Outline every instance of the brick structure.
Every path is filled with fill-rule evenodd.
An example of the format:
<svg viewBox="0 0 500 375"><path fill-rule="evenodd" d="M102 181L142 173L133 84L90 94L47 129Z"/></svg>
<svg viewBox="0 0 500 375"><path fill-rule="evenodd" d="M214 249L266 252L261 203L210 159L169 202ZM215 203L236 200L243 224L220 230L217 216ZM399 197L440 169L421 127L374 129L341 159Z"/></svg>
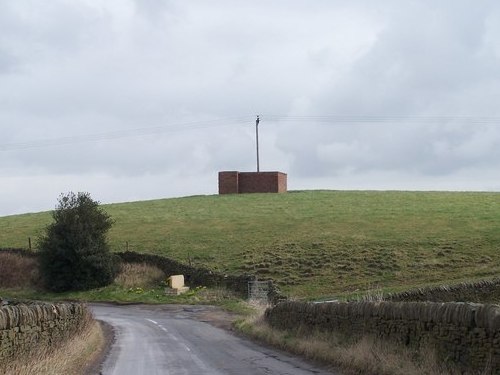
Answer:
<svg viewBox="0 0 500 375"><path fill-rule="evenodd" d="M287 191L287 174L280 172L249 172L223 171L219 173L219 194L253 193L282 193Z"/></svg>

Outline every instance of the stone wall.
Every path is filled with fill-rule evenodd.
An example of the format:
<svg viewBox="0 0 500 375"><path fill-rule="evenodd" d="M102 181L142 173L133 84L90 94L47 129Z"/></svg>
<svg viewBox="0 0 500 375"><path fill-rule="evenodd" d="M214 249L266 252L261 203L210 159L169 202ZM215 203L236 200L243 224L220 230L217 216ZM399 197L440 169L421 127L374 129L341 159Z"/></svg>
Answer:
<svg viewBox="0 0 500 375"><path fill-rule="evenodd" d="M30 257L34 258L38 257L38 253L34 251L26 249L16 248L0 248L0 252L6 252L26 257Z"/></svg>
<svg viewBox="0 0 500 375"><path fill-rule="evenodd" d="M485 280L474 282L464 282L459 284L420 288L398 293L391 293L383 296L384 300L405 302L414 301L449 302L465 302L488 303L500 304L500 278L495 278L490 280Z"/></svg>
<svg viewBox="0 0 500 375"><path fill-rule="evenodd" d="M78 332L89 322L90 312L86 306L80 303L58 303L54 304L42 303L9 305L0 307L0 362L28 354L39 348L54 347L61 344Z"/></svg>
<svg viewBox="0 0 500 375"><path fill-rule="evenodd" d="M434 348L440 360L449 361L465 370L474 371L481 371L488 369L485 373L500 374L500 306L462 303L400 302L355 302L323 303L319 304L295 302L284 302L266 311L265 317L271 326L281 329L289 329L301 326L326 332L331 332L348 338L359 338L365 335L369 335L413 348Z"/></svg>
<svg viewBox="0 0 500 375"><path fill-rule="evenodd" d="M280 172L247 172L225 171L223 172L219 172L219 194L252 193L282 193L287 191L287 174Z"/></svg>

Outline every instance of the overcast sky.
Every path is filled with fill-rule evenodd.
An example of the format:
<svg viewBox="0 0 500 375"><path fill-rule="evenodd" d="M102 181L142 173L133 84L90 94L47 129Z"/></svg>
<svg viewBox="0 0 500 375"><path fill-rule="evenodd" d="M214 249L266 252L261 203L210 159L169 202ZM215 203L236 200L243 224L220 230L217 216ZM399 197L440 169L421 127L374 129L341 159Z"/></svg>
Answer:
<svg viewBox="0 0 500 375"><path fill-rule="evenodd" d="M423 0L336 1L332 0L193 1L181 0L0 0L0 215L53 209L60 192L86 191L102 203L217 193L217 172L221 170L255 171L255 115L260 114L261 169L288 172L289 189L500 190L500 5L499 1Z"/></svg>

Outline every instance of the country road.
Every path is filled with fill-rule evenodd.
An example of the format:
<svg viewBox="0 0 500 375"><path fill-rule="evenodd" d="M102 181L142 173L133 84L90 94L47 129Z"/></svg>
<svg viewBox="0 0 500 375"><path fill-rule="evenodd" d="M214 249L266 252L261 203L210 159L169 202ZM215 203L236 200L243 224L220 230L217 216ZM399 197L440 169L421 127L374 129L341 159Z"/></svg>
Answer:
<svg viewBox="0 0 500 375"><path fill-rule="evenodd" d="M218 322L214 316L219 309L208 306L179 306L175 305L147 306L140 305L120 306L101 304L92 304L91 307L96 318L112 325L115 332L115 341L102 366L102 375L120 374L118 375L163 374L177 375L184 374L196 375L227 374L250 375L273 374L301 375L306 374L332 374L293 357L261 346L233 334L225 329L215 327Z"/></svg>

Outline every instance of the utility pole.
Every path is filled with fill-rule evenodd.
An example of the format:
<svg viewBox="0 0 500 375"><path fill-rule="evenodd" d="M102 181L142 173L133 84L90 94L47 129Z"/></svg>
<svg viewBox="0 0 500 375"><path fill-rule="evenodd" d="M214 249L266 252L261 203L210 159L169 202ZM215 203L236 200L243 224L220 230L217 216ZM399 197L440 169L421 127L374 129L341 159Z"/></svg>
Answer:
<svg viewBox="0 0 500 375"><path fill-rule="evenodd" d="M256 123L256 146L257 164L257 172L260 172L259 159L259 143L258 130L258 126L260 122L259 116L257 114Z"/></svg>

